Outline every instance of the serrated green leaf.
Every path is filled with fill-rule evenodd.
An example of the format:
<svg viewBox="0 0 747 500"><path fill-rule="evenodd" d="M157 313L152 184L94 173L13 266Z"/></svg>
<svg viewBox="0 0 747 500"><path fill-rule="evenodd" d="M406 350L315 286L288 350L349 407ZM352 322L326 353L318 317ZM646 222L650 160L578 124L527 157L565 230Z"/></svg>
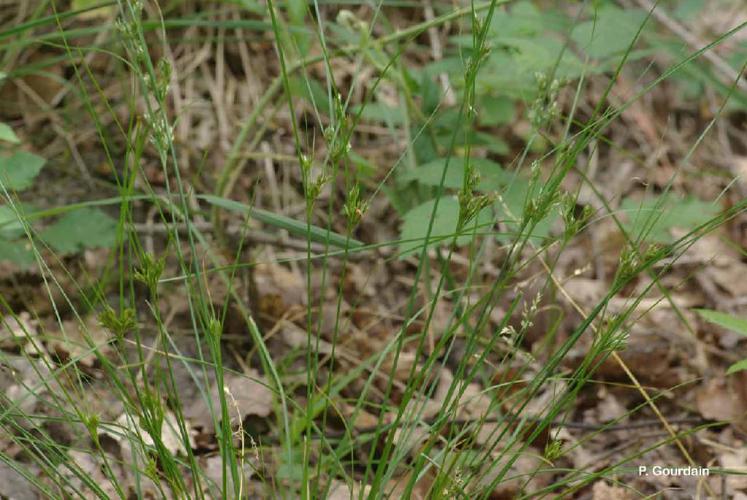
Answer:
<svg viewBox="0 0 747 500"><path fill-rule="evenodd" d="M425 241L430 220L436 200L432 199L412 209L405 214L400 234L400 258L404 257L420 251ZM429 240L429 247L450 242L456 231L459 218L459 202L454 196L446 196L439 199ZM465 245L471 241L475 221L467 225L462 234L456 240L456 245ZM478 215L476 223L480 232L479 227L489 225L492 219L490 208L482 210Z"/></svg>
<svg viewBox="0 0 747 500"><path fill-rule="evenodd" d="M681 199L669 196L663 199L659 198L642 202L626 199L621 204L621 209L625 214L627 222L623 223L627 230L631 232L633 237L643 236L646 241L668 243L672 241L671 230L675 228L686 230L691 230L706 222L718 213L718 208L711 203L705 202L692 197Z"/></svg>
<svg viewBox="0 0 747 500"><path fill-rule="evenodd" d="M740 361L733 364L728 368L726 373L729 375L739 371L747 370L747 359L744 359Z"/></svg>
<svg viewBox="0 0 747 500"><path fill-rule="evenodd" d="M113 246L116 240L117 221L98 209L86 207L67 213L52 225L41 231L40 235L43 240L58 252L65 254L73 253L88 248L104 248Z"/></svg>
<svg viewBox="0 0 747 500"><path fill-rule="evenodd" d="M32 185L33 181L46 163L45 159L35 154L24 151L19 151L10 156L0 157L0 182L6 189L20 191L26 189Z"/></svg>
<svg viewBox="0 0 747 500"><path fill-rule="evenodd" d="M697 312L707 321L722 327L728 330L733 331L742 335L747 336L747 320L728 314L714 310L702 309L696 309Z"/></svg>
<svg viewBox="0 0 747 500"><path fill-rule="evenodd" d="M14 132L11 127L4 123L0 122L0 140L16 144L20 143L20 141Z"/></svg>
<svg viewBox="0 0 747 500"><path fill-rule="evenodd" d="M11 241L0 239L0 261L9 261L25 269L31 266L34 262L34 256L30 248L25 240Z"/></svg>

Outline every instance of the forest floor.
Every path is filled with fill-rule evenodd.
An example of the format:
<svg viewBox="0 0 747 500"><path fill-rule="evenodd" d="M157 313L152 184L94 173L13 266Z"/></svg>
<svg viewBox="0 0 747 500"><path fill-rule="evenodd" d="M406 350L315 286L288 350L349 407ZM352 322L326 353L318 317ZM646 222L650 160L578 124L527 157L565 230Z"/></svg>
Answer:
<svg viewBox="0 0 747 500"><path fill-rule="evenodd" d="M227 2L170 1L116 2L34 0L0 3L0 425L0 498L443 498L747 498L747 144L747 3L726 0L678 1L629 1L556 4L541 1Z"/></svg>

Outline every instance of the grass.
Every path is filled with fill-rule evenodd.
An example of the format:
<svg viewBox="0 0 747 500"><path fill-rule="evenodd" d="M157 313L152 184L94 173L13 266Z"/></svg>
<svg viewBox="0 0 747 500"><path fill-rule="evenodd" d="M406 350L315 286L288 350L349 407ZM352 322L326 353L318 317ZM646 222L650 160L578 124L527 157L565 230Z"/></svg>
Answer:
<svg viewBox="0 0 747 500"><path fill-rule="evenodd" d="M86 9L63 12L57 2L42 2L21 22L0 31L9 80L64 63L73 71L63 86L72 98L65 102L67 116L88 113L107 163L113 166L108 197L23 213L14 194L3 187L5 203L12 206L23 226L54 324L38 338L24 327L23 342L49 349L51 330L60 329L69 351L67 357L41 356L18 349L34 373L20 379L21 398L4 395L0 421L14 447L23 451L23 463L2 451L0 458L46 498L122 498L172 495L181 498L327 498L342 483L351 498L488 498L500 487L512 484L517 497L570 496L605 478L614 481L646 453L674 444L684 463L697 465L682 440L713 422L678 431L659 408L663 392L643 385L621 357L643 300L655 290L679 312L663 279L691 246L745 211L744 199L664 245L648 239L662 213L655 210L634 234L588 174L586 157L596 153L626 111L683 69L720 83L721 107L682 159L686 165L739 89L739 82L723 82L700 57L739 32L742 24L638 83L636 93L617 106L609 104L621 73L636 63L636 42L652 35L650 11L610 70L599 75L587 57L574 82L562 82L563 56L580 48L568 42L524 99L531 131L506 170L513 179L503 191L482 193L472 155L481 147L466 139L477 126L494 44L493 22L509 1L479 2L457 8L439 4L433 17L401 26L396 13L415 11L420 4L397 9L386 2L371 4L365 21L352 9L330 21L325 2L269 2L246 19L227 16L228 5L192 14L179 2L115 2L104 26L76 22ZM189 27L200 29L210 47L253 40L271 45L278 69L242 120L221 164L199 164L213 184L183 165L188 145L177 142L174 129L189 116L174 116L174 85L185 84L173 54L185 42L171 32ZM567 465L572 449L560 434L600 366L610 360L620 366L641 400L626 416L650 411L666 435L597 469L583 470ZM249 301L242 281L262 263L252 239L257 224L304 243L306 250L290 258L266 257L269 264L295 266L305 278L304 347L280 350L258 305ZM347 290L354 267L379 260L393 267L402 241L420 244L404 264L413 266L402 305L389 334L351 357L346 343L355 326L346 311L371 306ZM94 276L47 249L31 223L82 207L105 206L118 216L116 244ZM566 252L608 218L614 222L625 242L603 298L587 309L566 293L558 263ZM451 81L457 102L449 137L440 143L436 124L447 106L441 93L432 109L423 109L413 65L425 32L449 26L470 40L454 52L463 65L462 82ZM286 130L287 163L304 220L252 206L268 189L263 178L241 193L248 160L278 121ZM384 174L366 175L354 156L368 106L379 93L395 92L405 118L404 146ZM386 224L368 215L390 192L411 204L435 199L417 237L362 243L363 224ZM234 377L251 378L273 397L263 424L244 417L240 397L227 388ZM207 408L216 434L209 446L196 444L184 383L193 383ZM398 185L397 175L427 162L424 142L445 161L438 186ZM439 233L439 207L450 192L459 202L453 229ZM94 384L122 409L120 419L103 418L91 391ZM114 78L125 82L116 98L89 56L106 58ZM453 194L445 184L451 158L464 158L462 186ZM529 186L516 214L505 201L514 182L525 174ZM13 65L25 51L42 47L59 54L35 65ZM548 309L558 314L529 353L527 337ZM136 231L147 212L164 230L158 240ZM601 209L578 210L582 186L588 186ZM557 213L559 231L549 237L538 237L538 228ZM585 3L578 17L569 19L565 40L594 9ZM570 302L578 320L565 332L562 300ZM219 472L207 470L203 449L214 446ZM173 296L179 302L181 335L166 305ZM51 424L65 426L76 438L61 442ZM341 60L353 65L349 82L337 75ZM3 297L3 318L22 318ZM609 311L614 297L628 298L621 311ZM238 321L245 338L236 343L229 338ZM591 81L607 82L592 102ZM582 346L582 359L569 368L568 357ZM232 237L225 228L228 219L241 221ZM535 461L529 472L515 466L529 457ZM444 303L453 305L445 319L438 316ZM371 82L358 74L372 67ZM617 424L605 421L594 435ZM649 281L628 294L643 276ZM673 190L674 176L662 191Z"/></svg>

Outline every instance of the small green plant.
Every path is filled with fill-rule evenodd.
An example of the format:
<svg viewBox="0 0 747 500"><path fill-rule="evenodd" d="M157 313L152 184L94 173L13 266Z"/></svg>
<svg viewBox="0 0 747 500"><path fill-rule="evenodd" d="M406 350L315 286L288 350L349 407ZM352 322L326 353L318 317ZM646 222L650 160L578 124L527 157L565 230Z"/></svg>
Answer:
<svg viewBox="0 0 747 500"><path fill-rule="evenodd" d="M705 309L696 309L700 316L708 322L747 337L747 320L725 313L713 310ZM727 374L731 374L743 370L747 370L747 358L746 358L731 365L727 370Z"/></svg>
<svg viewBox="0 0 747 500"><path fill-rule="evenodd" d="M14 144L13 149L0 146L0 190L4 203L0 203L0 261L9 261L23 268L29 267L34 261L32 242L29 238L32 234L30 230L36 230L36 236L53 250L63 255L72 254L87 248L108 247L114 245L117 222L100 209L84 206L69 210L65 208L48 211L40 210L32 204L18 201L13 194L31 189L46 163L46 159L35 154L16 148L20 141L11 128L0 122L0 140ZM43 227L29 224L30 221L53 215L63 213L56 221Z"/></svg>

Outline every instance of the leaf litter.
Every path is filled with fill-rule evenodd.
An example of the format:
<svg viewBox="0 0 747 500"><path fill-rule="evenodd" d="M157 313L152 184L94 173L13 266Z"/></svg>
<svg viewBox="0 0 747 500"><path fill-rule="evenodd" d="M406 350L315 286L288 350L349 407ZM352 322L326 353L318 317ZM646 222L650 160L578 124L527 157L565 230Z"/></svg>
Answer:
<svg viewBox="0 0 747 500"><path fill-rule="evenodd" d="M430 354L465 304L442 297L433 305L425 290L418 290L417 308L436 310L426 332L424 319L404 319L416 258L393 261L377 256L352 262L346 271L332 258L325 278L315 271L307 283L303 265L275 263L273 245L257 245L246 254L264 262L252 266L253 287L234 287L258 317L273 357L296 369L310 344L323 359L322 378L359 372L334 398L341 417L354 434L368 432L380 421L371 408L386 408L385 423L391 423L410 376L424 367L411 345L406 345L395 362L393 354L384 355L377 371L367 362L390 347L397 332L428 334ZM657 403L669 418L701 416L704 422L725 421L725 425L696 432L688 443L706 462L734 469L743 468L747 382L743 375L726 376L723 371L744 346L744 340L698 319L691 309L708 307L747 317L747 267L732 235L722 230L699 239L661 278L669 296L654 288L635 308L626 349L619 355L647 388L656 388ZM222 457L216 453L215 423L210 411L225 396L232 432L262 444L248 442L242 477L248 495L263 465L260 449L272 456L276 443L274 395L241 322L227 320L226 354L232 367L219 387L213 375L199 373L194 338L177 332L190 329L188 298L164 285L169 333L180 350L174 372L183 400L162 402L166 410L160 439L169 451L180 458L196 452L209 480L208 495L222 496ZM124 371L144 362L150 375L164 358L164 341L145 324L143 344L149 348L146 361L117 352L111 333L99 325L94 313L79 320L62 310L62 325L48 320L53 311L27 307L16 315L4 315L0 331L3 400L30 414L54 415L49 403L77 384L100 390L106 376L101 361L111 361ZM601 365L595 380L580 392L575 406L566 410L544 435L572 450L550 462L559 469L552 473L535 473L548 465L541 440L528 444L492 496L509 498L538 490L564 477L561 469L600 470L626 454L624 444L642 449L662 427L654 423L646 434L631 425L656 419L642 403L619 366L607 360ZM511 397L521 393L547 360L543 336L551 327L535 324L541 336L514 338L502 322L511 302L497 304L489 319L490 328L506 328L507 335L487 357L496 365L504 356L523 361L468 380L459 380L446 358L433 378L434 391L413 397L405 411L419 415L418 423L396 430L395 444L412 459L435 431L432 420L445 405L453 406L452 419L464 427L482 425L473 433L475 450L489 443L501 417L511 417ZM640 164L613 148L603 151L599 171L588 176L612 194L604 197L622 211L625 230L642 231L642 215L629 217L636 207L652 208L642 185L663 186L673 166L659 151L659 130L665 130L658 108L669 109L680 121L701 120L695 105L680 117L675 96L654 90L651 103L632 106L622 118L638 126L611 124L609 142L643 152ZM568 251L576 256L554 269L567 296L551 285L540 303L541 312L559 311L551 346L558 346L580 321L575 304L589 312L609 290L625 240L615 225L604 219L572 243ZM184 92L196 112L182 110L178 131L180 143L200 147L216 144L214 155L226 155L225 124L242 120L236 102L245 108L253 104L245 86L263 87L270 75L250 70L241 78L227 71L229 92L211 94L207 79L186 78ZM104 456L112 465L135 453L144 465L147 450L132 449L132 443L154 444L137 415L105 406L108 401L91 397L91 410L103 415L98 436L117 445ZM81 238L106 230L113 222L98 214L84 227L63 216L45 232L50 244L62 253L81 250ZM684 221L672 210L653 226L653 236L661 244L683 236L682 225L698 224L714 208L683 197L684 202L666 201L685 212ZM90 476L107 495L118 496L97 455L72 449L66 453L70 463ZM622 38L600 45L591 21L585 21L572 36L594 60L625 48ZM373 151L370 161L394 164L400 152L381 130L370 124L370 134L356 149ZM8 461L0 464L0 496L25 499L12 466L27 458L5 441ZM58 63L46 69L57 78L26 76L21 79L48 104L61 92L65 66ZM399 229L391 207L381 202L375 222L365 221L360 232L375 234L371 241L395 240ZM414 480L413 498L427 498L435 479L432 469L418 478L404 471L384 486L393 498L404 493L404 485ZM534 419L569 386L561 378L533 396L522 416ZM624 499L636 497L611 480L598 479L583 490L586 499ZM610 312L619 314L652 282L644 276L609 301ZM330 478L329 498L349 498L369 490L354 479ZM738 17L709 9L695 23L702 34L732 24ZM565 377L583 363L593 337L588 331L559 370ZM211 277L207 283L212 304L236 312L227 285ZM664 488L696 487L690 483L629 477L631 486L652 494ZM745 497L747 485L738 475L724 481L708 480L715 491L732 498ZM300 181L278 167L283 210L304 202L288 187ZM489 286L502 262L503 249L487 246L491 261L474 287ZM664 446L640 458L648 463L680 463L675 448ZM456 223L453 198L446 198L436 229L451 233ZM484 486L506 459L495 449L479 470ZM279 155L295 153L283 131L269 130L267 137ZM674 188L686 195L703 188L686 173ZM530 43L510 39L519 62L531 59ZM464 331L472 328L467 317L454 333L455 358L462 351ZM365 408L356 408L356 400L370 375L375 381ZM306 373L288 375L285 381L305 397ZM116 479L135 492L132 472L114 465ZM643 11L635 10L615 30L630 34ZM153 481L140 475L145 498L164 495ZM619 76L623 90L637 90L637 77L624 71ZM451 272L459 276L459 259L469 265L472 255L458 247ZM165 181L150 157L145 168L156 187ZM341 78L355 76L357 65L335 60ZM14 95L2 104L27 101L18 84L2 89ZM412 212L406 212L404 233L422 234ZM79 489L91 493L68 468L61 466L59 472ZM685 156L687 146L672 141L666 154L673 158ZM529 19L539 19L537 9L524 2L515 8ZM179 438L176 405L183 411L188 439ZM347 427L331 417L324 431L336 436ZM230 68L248 55L227 46ZM614 10L602 9L601 23L614 27ZM497 153L479 145L474 148L486 163ZM345 275L338 319L336 278ZM437 253L426 253L431 273L438 274ZM246 44L265 63L261 40ZM727 151L719 141L705 137L705 148ZM518 123L505 133L515 140L527 124ZM26 119L31 135L40 119L36 111ZM744 153L726 159L743 172ZM528 283L538 271L528 268L516 280ZM387 100L398 104L397 87L387 86ZM394 389L388 400L382 395L392 373ZM183 48L181 64L195 58L191 48ZM744 241L743 215L735 223L737 235ZM29 279L11 266L3 275ZM688 161L711 164L707 156L696 154ZM462 397L447 401L448 389L453 386ZM439 448L448 456L474 452ZM205 159L191 151L185 164ZM105 8L88 12L92 16L109 15ZM199 64L211 58L207 52L196 55ZM237 184L248 192L249 181L241 178ZM610 431L599 430L612 422L620 426ZM64 241L68 232L77 234L76 241ZM512 10L499 11L505 22ZM520 325L518 315L507 324ZM91 267L106 266L105 258ZM450 174L450 186L460 187ZM39 159L29 165L40 170ZM592 204L590 195L580 202ZM27 179L15 179L23 187Z"/></svg>

